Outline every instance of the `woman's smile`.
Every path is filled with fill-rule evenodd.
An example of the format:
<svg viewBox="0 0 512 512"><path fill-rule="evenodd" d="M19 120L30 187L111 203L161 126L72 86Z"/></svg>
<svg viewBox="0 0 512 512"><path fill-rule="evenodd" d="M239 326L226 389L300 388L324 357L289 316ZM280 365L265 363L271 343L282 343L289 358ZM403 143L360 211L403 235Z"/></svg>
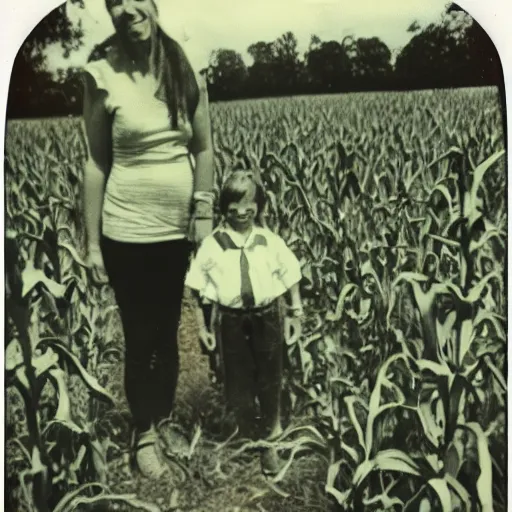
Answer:
<svg viewBox="0 0 512 512"><path fill-rule="evenodd" d="M149 20L146 16L142 16L138 18L133 20L131 20L126 22L127 30L132 34L136 34L140 37L144 38L144 36L148 37L150 33L150 27Z"/></svg>
<svg viewBox="0 0 512 512"><path fill-rule="evenodd" d="M131 40L142 41L146 40L150 37L152 28L151 24L152 12L152 4L148 1L141 1L127 0L123 1L119 0L112 0L110 8L110 12L112 20L117 29L126 34Z"/></svg>
<svg viewBox="0 0 512 512"><path fill-rule="evenodd" d="M167 421L173 414L175 393L179 375L178 338L185 280L193 251L212 230L214 207L214 161L205 82L203 87L181 45L160 28L156 0L104 0L115 32L92 51L85 67L88 76L83 85L83 119L89 154L83 182L85 228L87 236L87 263L97 284L109 282L121 314L125 358L123 381L135 433L129 455L143 478L158 480L171 470L159 454L177 453L189 448L185 439ZM199 218L191 217L191 205L204 201ZM200 177L200 192L195 192L196 176ZM130 134L130 151L126 151L126 134ZM246 215L246 208L236 212ZM120 150L122 163L116 158ZM108 94L97 94L100 88ZM207 158L198 158L200 152Z"/></svg>

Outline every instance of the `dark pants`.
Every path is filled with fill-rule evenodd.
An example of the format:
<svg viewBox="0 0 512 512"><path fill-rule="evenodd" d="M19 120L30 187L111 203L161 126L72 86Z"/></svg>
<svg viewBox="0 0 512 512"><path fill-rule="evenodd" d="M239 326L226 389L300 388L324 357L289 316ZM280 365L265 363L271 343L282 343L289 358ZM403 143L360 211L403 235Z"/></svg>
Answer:
<svg viewBox="0 0 512 512"><path fill-rule="evenodd" d="M235 416L241 436L253 439L268 437L274 428L280 423L280 415L284 337L282 316L279 301L275 301L271 306L258 311L241 311L219 307L217 326L217 337L220 343L220 350L223 363L224 379L227 401ZM258 398L260 420L258 425L255 398Z"/></svg>
<svg viewBox="0 0 512 512"><path fill-rule="evenodd" d="M125 390L136 430L143 431L170 415L173 405L179 370L179 360L177 339L185 277L192 245L186 240L180 240L147 244L141 244L118 242L102 237L101 248L106 270L120 310L125 340Z"/></svg>

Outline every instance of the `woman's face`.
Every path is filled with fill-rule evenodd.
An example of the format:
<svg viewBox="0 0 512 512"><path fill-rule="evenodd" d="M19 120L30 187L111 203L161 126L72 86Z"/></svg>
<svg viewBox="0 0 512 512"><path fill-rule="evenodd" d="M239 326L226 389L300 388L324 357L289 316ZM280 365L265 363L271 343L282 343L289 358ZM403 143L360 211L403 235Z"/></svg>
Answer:
<svg viewBox="0 0 512 512"><path fill-rule="evenodd" d="M145 41L149 39L151 35L153 25L153 21L156 17L156 11L155 6L152 0L106 0L106 5L112 19L115 29L133 41Z"/></svg>

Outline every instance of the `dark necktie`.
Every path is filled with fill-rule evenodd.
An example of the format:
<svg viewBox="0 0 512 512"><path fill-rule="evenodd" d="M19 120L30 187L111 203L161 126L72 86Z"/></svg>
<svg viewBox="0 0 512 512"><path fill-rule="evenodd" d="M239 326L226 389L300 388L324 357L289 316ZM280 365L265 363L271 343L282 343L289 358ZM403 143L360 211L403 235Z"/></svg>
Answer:
<svg viewBox="0 0 512 512"><path fill-rule="evenodd" d="M241 248L240 262L241 276L241 295L242 301L244 308L249 308L254 306L255 302L252 285L250 280L249 271L249 265L247 257L244 248Z"/></svg>
<svg viewBox="0 0 512 512"><path fill-rule="evenodd" d="M257 234L249 247L245 248L241 248L236 245L227 232L219 231L214 233L214 237L223 250L240 250L241 288L241 295L242 303L244 308L252 308L255 304L255 300L252 286L249 274L249 265L246 253L246 250L251 250L258 245L267 246L267 239L262 234Z"/></svg>

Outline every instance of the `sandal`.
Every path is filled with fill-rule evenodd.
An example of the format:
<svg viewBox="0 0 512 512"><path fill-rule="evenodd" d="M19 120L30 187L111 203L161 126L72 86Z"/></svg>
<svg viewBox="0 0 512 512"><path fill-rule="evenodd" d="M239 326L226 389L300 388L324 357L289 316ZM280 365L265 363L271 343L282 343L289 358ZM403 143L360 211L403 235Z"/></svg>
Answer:
<svg viewBox="0 0 512 512"><path fill-rule="evenodd" d="M157 452L156 447L157 437L153 429L152 429L140 435L137 442L133 443L132 458L132 468L136 469L145 477L151 479L159 479L166 471L166 466L162 464Z"/></svg>

